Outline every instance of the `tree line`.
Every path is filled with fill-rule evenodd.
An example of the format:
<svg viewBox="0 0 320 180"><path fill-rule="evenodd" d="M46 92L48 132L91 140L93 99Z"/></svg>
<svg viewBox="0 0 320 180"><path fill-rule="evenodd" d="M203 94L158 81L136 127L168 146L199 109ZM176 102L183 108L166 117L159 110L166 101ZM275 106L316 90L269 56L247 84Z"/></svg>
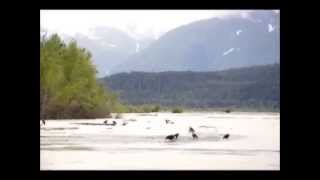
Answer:
<svg viewBox="0 0 320 180"><path fill-rule="evenodd" d="M272 65L254 66L250 67L233 69L216 72L200 72L184 71L180 72L176 71L155 73L141 72L122 73L116 74L100 79L101 82L107 87L118 93L121 102L127 104L135 105L152 104L156 104L167 107L181 106L187 108L203 109L208 108L222 108L224 107L241 109L250 109L278 111L280 107L280 64L274 64Z"/></svg>

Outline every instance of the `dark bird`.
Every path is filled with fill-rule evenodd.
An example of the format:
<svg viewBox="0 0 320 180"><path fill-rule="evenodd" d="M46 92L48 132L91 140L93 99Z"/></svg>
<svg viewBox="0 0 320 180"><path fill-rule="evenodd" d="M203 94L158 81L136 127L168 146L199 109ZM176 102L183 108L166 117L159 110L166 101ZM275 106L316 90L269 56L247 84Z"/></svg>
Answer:
<svg viewBox="0 0 320 180"><path fill-rule="evenodd" d="M123 122L123 124L121 125L126 126L127 124L127 122Z"/></svg>
<svg viewBox="0 0 320 180"><path fill-rule="evenodd" d="M117 124L116 121L113 121L113 124L111 125L115 126Z"/></svg>
<svg viewBox="0 0 320 180"><path fill-rule="evenodd" d="M194 133L192 133L193 140L194 139L198 139L198 136Z"/></svg>
<svg viewBox="0 0 320 180"><path fill-rule="evenodd" d="M164 139L168 140L172 140L170 141L176 140L177 140L177 139L179 135L179 133L173 135L169 135Z"/></svg>
<svg viewBox="0 0 320 180"><path fill-rule="evenodd" d="M112 121L114 122L112 124L108 124L108 121L106 119L104 122L105 125L109 125L114 126L116 125L116 121Z"/></svg>
<svg viewBox="0 0 320 180"><path fill-rule="evenodd" d="M41 120L43 125L45 125L46 121L45 123L45 120Z"/></svg>
<svg viewBox="0 0 320 180"><path fill-rule="evenodd" d="M174 124L174 122L169 120L165 120L166 124Z"/></svg>
<svg viewBox="0 0 320 180"><path fill-rule="evenodd" d="M189 132L191 133L195 133L195 130L191 127L189 127Z"/></svg>
<svg viewBox="0 0 320 180"><path fill-rule="evenodd" d="M228 139L230 135L229 134L225 134L223 137L223 139Z"/></svg>

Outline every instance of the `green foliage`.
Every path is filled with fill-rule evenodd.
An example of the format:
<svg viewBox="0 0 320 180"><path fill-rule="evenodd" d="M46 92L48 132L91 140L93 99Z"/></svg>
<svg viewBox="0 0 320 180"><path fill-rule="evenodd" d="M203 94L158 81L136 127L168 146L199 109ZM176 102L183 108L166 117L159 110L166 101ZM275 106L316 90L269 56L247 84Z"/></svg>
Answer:
<svg viewBox="0 0 320 180"><path fill-rule="evenodd" d="M75 41L65 44L56 33L48 38L42 36L40 42L40 104L41 118L91 118L104 117L113 111L120 111L121 105L117 100L117 96L97 82L96 75L96 70L91 61L91 54L83 48L78 47Z"/></svg>
<svg viewBox="0 0 320 180"><path fill-rule="evenodd" d="M151 111L152 112L159 112L160 111L160 107L161 106L157 105L156 106L155 105Z"/></svg>
<svg viewBox="0 0 320 180"><path fill-rule="evenodd" d="M176 107L172 110L172 113L182 113L183 112L182 108Z"/></svg>
<svg viewBox="0 0 320 180"><path fill-rule="evenodd" d="M159 112L160 110L160 106L158 105L142 104L144 105L125 105L127 106L122 105L122 109L121 112L124 113L142 113Z"/></svg>

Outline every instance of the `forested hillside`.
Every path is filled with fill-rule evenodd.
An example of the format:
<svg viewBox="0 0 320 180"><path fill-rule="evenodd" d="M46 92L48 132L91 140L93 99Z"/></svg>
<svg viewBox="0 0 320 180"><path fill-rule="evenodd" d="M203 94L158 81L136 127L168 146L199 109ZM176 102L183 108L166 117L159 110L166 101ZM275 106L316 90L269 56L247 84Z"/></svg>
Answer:
<svg viewBox="0 0 320 180"><path fill-rule="evenodd" d="M151 73L141 72L121 73L100 79L103 84L118 93L121 101L124 103L137 105L146 104L159 104L165 106L184 106L197 108L218 107L263 108L261 109L279 110L280 100L280 64L274 64L268 65L248 67L215 72L193 72L189 71L181 72L167 72Z"/></svg>

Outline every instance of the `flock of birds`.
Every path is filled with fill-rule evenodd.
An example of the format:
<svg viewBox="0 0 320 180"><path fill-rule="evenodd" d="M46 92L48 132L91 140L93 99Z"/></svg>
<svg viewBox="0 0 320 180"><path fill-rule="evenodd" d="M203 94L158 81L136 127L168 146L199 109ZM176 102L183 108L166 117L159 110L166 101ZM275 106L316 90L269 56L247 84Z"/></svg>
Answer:
<svg viewBox="0 0 320 180"><path fill-rule="evenodd" d="M174 141L176 141L178 139L179 135L179 133L175 133L177 134L174 134L166 136L165 140ZM189 127L189 132L191 133L192 137L194 140L198 139L198 136L195 131L192 127ZM228 139L230 136L230 134L226 134L222 136L222 139Z"/></svg>
<svg viewBox="0 0 320 180"><path fill-rule="evenodd" d="M165 137L165 140L168 141L173 142L171 141L176 141L178 139L179 135L179 133L175 133L177 134L172 134ZM197 135L195 130L191 127L189 127L189 133L191 133L191 137L192 135L193 140L197 140L198 139L198 135ZM117 124L117 122L116 121L112 121L112 123L108 123L108 120L105 120L103 123L108 126L116 126ZM222 136L222 139L228 139L230 136L231 135L227 133ZM174 122L170 120L166 119L165 122L167 124L174 124ZM122 124L122 126L125 126L129 123L125 121ZM45 120L41 120L43 126L44 124L45 126L46 122Z"/></svg>

